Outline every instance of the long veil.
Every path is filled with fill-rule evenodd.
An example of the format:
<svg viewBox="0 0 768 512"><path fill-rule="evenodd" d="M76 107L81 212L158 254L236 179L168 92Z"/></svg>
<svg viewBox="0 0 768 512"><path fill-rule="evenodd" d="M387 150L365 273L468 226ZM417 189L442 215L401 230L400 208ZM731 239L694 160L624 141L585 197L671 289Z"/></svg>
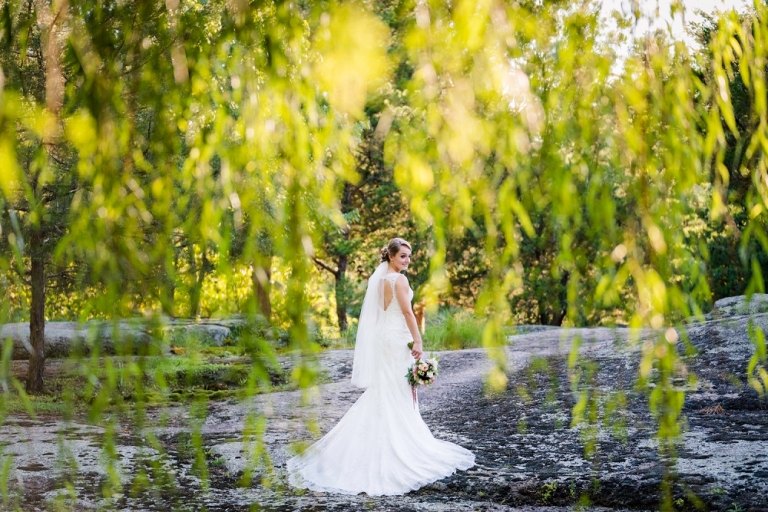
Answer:
<svg viewBox="0 0 768 512"><path fill-rule="evenodd" d="M368 280L368 284L360 315L357 332L351 381L357 387L366 388L372 384L376 366L376 340L382 331L381 326L385 315L382 290L380 283L387 271L388 263L382 262Z"/></svg>

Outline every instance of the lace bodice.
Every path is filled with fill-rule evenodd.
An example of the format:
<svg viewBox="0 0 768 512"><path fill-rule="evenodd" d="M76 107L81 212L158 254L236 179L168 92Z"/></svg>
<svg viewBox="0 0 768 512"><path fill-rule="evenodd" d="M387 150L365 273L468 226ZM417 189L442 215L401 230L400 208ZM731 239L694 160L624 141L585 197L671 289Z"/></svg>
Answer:
<svg viewBox="0 0 768 512"><path fill-rule="evenodd" d="M391 314L395 313L403 314L400 304L396 296L396 288L395 284L397 279L401 274L397 273L388 273L383 276L384 281L388 282L391 287L392 291L392 299L385 309L387 314ZM413 291L409 286L409 301L412 301L413 297Z"/></svg>

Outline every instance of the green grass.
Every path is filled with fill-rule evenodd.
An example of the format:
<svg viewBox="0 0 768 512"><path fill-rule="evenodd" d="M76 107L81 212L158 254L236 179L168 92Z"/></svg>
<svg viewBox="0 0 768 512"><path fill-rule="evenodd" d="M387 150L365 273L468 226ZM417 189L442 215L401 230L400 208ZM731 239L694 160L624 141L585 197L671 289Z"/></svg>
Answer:
<svg viewBox="0 0 768 512"><path fill-rule="evenodd" d="M33 416L42 415L52 415L65 417L70 416L73 409L71 405L64 402L60 396L49 394L25 397L14 390L5 394L0 405L0 411L6 414L14 414L25 413Z"/></svg>
<svg viewBox="0 0 768 512"><path fill-rule="evenodd" d="M109 409L125 406L129 408L137 401L156 405L175 402L187 402L193 399L221 400L276 390L288 389L293 385L285 371L256 364L248 357L235 357L221 358L223 350L204 350L182 354L147 357L105 357L98 359L97 368L91 360L70 360L60 366L54 375L46 377L45 392L37 395L25 395L21 376L0 397L0 417L4 414L52 415L66 417L86 412L94 406Z"/></svg>
<svg viewBox="0 0 768 512"><path fill-rule="evenodd" d="M356 340L357 332L357 322L351 322L346 332L342 333L341 337L330 344L329 348L335 349L336 348L353 348L355 344Z"/></svg>
<svg viewBox="0 0 768 512"><path fill-rule="evenodd" d="M425 345L425 350L455 350L482 347L482 336L485 325L483 320L475 316L472 311L464 309L443 309L434 314L427 316L427 323L424 335Z"/></svg>
<svg viewBox="0 0 768 512"><path fill-rule="evenodd" d="M425 350L455 350L482 347L482 334L486 323L481 319L476 317L472 311L464 309L441 309L436 313L427 315L427 323L425 332L423 336ZM354 348L357 331L357 323L353 322L345 333L339 338L329 345L329 348Z"/></svg>
<svg viewBox="0 0 768 512"><path fill-rule="evenodd" d="M207 345L202 339L176 337L172 346L173 354L147 357L105 357L98 359L97 366L89 359L65 361L52 376L46 378L46 393L27 397L22 391L22 382L10 387L0 400L0 415L24 413L35 415L51 415L67 417L87 412L97 402L107 409L127 406L140 400L146 403L157 405L176 402L184 403L194 399L221 400L270 391L291 389L296 386L282 370L255 365L249 354L262 353L258 343L274 341L241 340L236 344L219 347ZM425 336L425 350L450 350L481 347L484 322L468 310L445 309L428 316ZM349 348L354 346L357 325L353 322L346 334L331 344L329 348ZM288 349L277 347L278 354ZM324 380L322 373L318 378Z"/></svg>
<svg viewBox="0 0 768 512"><path fill-rule="evenodd" d="M232 337L224 340L224 346L215 346L210 339L193 334L180 332L173 333L164 341L169 343L171 353L151 356L106 356L95 359L88 357L49 361L45 384L45 392L30 397L23 392L24 375L18 374L13 379L6 368L0 391L0 417L9 414L50 415L66 417L88 413L95 408L101 410L131 409L138 402L154 405L177 402L186 403L196 399L219 400L244 397L272 391L293 389L297 386L286 372L268 362L276 355L288 353L292 350L286 332L275 330L269 332L252 329L240 328ZM311 338L323 347L317 331L310 331ZM321 382L328 377L322 373L317 377Z"/></svg>

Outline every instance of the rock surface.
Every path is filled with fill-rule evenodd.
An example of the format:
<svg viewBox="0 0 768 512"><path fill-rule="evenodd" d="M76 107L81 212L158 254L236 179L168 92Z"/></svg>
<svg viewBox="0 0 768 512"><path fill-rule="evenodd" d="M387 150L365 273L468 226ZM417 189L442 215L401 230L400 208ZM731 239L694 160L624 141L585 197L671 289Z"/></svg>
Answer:
<svg viewBox="0 0 768 512"><path fill-rule="evenodd" d="M422 415L437 437L461 444L477 454L477 466L401 497L343 496L297 491L286 485L283 469L294 442L313 440L306 421L313 418L320 434L329 431L362 392L348 385L352 355L350 350L325 351L318 357L327 379L314 393L277 392L243 401L209 403L207 418L199 425L211 487L203 490L193 457L189 452L193 414L188 406L150 411L150 422L159 444L153 449L147 432L138 432L126 427L117 431L118 472L123 483L136 487L139 470L144 467L161 492L124 492L107 501L98 489L105 481L101 441L105 431L74 422L12 418L0 429L0 442L6 455L14 454L10 483L23 510L43 510L55 496L62 496L67 460L76 460L80 468L72 482L78 493L77 510L100 506L118 510L184 510L243 511L258 503L260 510L427 510L566 511L582 501L591 503L589 510L658 510L666 467L676 509L768 511L768 401L746 384L745 368L755 349L748 335L749 324L768 330L768 313L745 316L730 311L716 320L686 326L691 347L699 354L683 358L689 372L697 375L697 380L680 382L688 390L684 407L684 431L677 445L677 458L660 456L645 392L635 387L640 345L664 332L602 329L542 330L514 336L507 350L509 384L505 393L486 395L483 380L491 365L482 349L441 353L441 380L420 395ZM574 397L568 377L567 355L577 334L582 339L580 356L597 370L589 390L606 398L622 390L626 405L609 414L610 422L594 431L595 450L586 456L587 427L570 427ZM254 446L243 430L259 415L268 418L263 437L273 471L252 457ZM252 468L255 484L240 487L242 475ZM262 477L270 476L270 485L262 485ZM288 368L293 361L284 358L281 363Z"/></svg>
<svg viewBox="0 0 768 512"><path fill-rule="evenodd" d="M709 319L715 319L756 314L768 312L768 294L762 294L756 293L751 296L748 301L745 295L725 298L719 300L715 302L712 312L708 316Z"/></svg>
<svg viewBox="0 0 768 512"><path fill-rule="evenodd" d="M161 319L155 327L139 319L134 321L124 320L115 323L96 321L79 324L75 322L46 322L45 331L46 358L64 358L79 351L88 354L95 346L99 346L99 353L105 355L146 353L151 350L157 353L168 350L169 342L183 338L193 337L206 344L221 346L232 334L232 330L244 325L245 321L235 318L218 320L206 319L199 321L180 319ZM28 359L31 348L29 322L4 324L0 328L0 340L12 339L13 344L12 359L17 360Z"/></svg>

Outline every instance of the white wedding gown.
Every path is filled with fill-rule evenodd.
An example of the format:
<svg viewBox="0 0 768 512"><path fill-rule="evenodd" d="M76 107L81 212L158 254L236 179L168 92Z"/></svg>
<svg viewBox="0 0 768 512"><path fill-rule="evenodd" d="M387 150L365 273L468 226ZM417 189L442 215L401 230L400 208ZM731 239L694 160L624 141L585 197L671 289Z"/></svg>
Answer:
<svg viewBox="0 0 768 512"><path fill-rule="evenodd" d="M435 439L422 419L405 376L408 369L414 360L407 345L412 338L397 299L393 298L386 310L382 335L378 337L376 374L370 385L334 428L301 455L291 458L287 463L288 479L293 486L318 491L347 494L400 495L473 466L476 460L473 453L453 443ZM398 274L387 274L384 278L393 286Z"/></svg>

